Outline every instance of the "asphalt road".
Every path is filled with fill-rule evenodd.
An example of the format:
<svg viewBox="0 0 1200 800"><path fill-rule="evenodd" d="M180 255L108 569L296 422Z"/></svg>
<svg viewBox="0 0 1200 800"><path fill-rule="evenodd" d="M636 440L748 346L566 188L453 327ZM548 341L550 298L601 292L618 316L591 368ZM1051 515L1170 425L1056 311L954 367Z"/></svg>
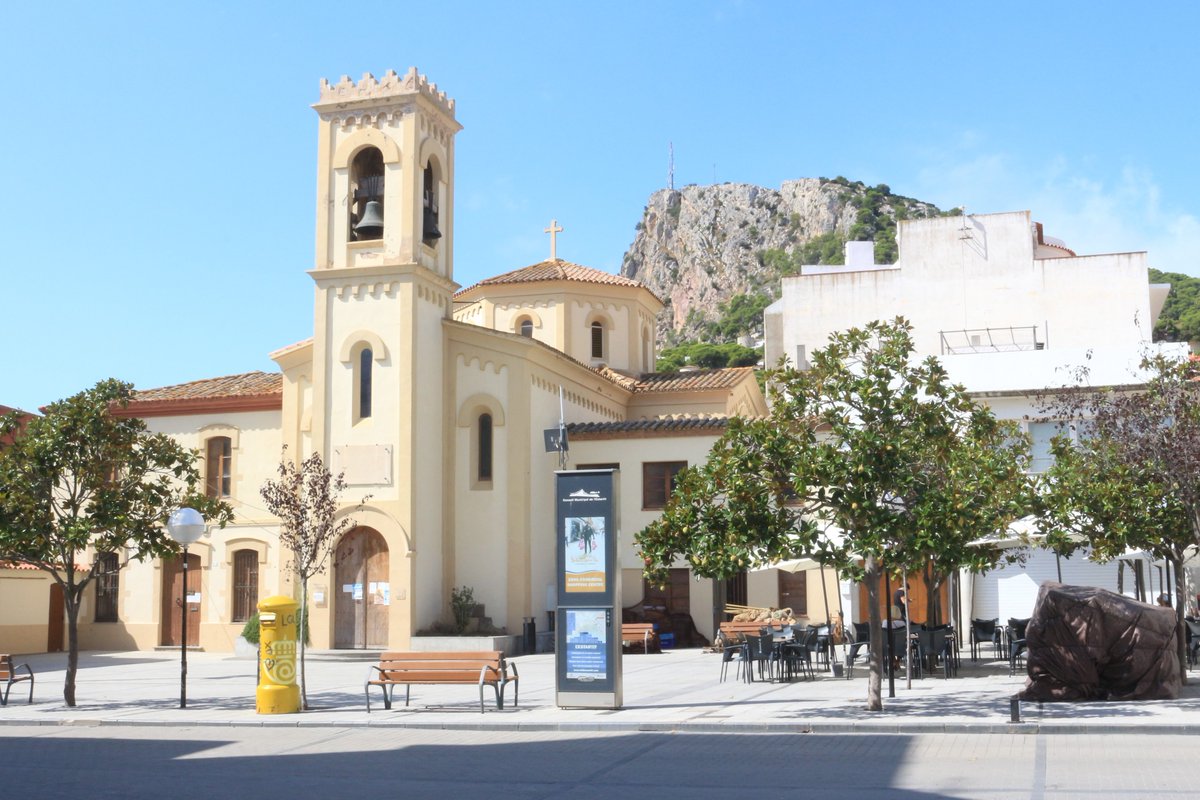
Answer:
<svg viewBox="0 0 1200 800"><path fill-rule="evenodd" d="M28 798L185 798L296 797L311 798L529 798L693 800L790 797L871 798L1161 798L1198 796L1195 737L1176 735L843 734L721 734L474 731L349 728L295 728L0 726L0 787L6 796Z"/></svg>

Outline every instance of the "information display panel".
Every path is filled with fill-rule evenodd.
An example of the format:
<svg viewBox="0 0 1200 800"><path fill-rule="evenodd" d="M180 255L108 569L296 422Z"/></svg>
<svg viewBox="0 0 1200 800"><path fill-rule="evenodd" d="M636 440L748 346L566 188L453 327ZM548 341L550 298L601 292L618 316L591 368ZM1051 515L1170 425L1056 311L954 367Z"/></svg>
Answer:
<svg viewBox="0 0 1200 800"><path fill-rule="evenodd" d="M556 472L556 535L557 565L556 662L557 705L567 707L615 708L621 705L621 641L619 624L620 571L617 561L618 520L617 483L615 470L578 470Z"/></svg>

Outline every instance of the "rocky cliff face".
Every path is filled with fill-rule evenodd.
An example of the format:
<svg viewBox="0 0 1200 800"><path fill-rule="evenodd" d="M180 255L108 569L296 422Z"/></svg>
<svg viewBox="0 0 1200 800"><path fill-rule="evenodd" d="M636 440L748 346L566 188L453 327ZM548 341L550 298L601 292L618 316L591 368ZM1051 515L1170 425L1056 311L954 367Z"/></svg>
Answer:
<svg viewBox="0 0 1200 800"><path fill-rule="evenodd" d="M641 281L668 304L660 320L660 344L704 337L704 322L716 319L720 306L739 294L778 296L780 275L796 271L800 263L839 263L845 240L875 240L877 263L887 263L895 257L895 219L939 215L941 211L929 204L891 194L887 186L869 187L840 178L833 180L809 178L784 182L778 190L745 184L697 185L655 192L648 201L635 239L624 258L621 275Z"/></svg>

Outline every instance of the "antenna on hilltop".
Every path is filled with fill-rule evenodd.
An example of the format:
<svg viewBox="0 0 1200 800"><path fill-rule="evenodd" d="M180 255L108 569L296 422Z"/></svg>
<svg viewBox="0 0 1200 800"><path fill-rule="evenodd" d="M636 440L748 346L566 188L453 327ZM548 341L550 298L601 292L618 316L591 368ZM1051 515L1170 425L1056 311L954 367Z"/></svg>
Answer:
<svg viewBox="0 0 1200 800"><path fill-rule="evenodd" d="M674 191L674 167L673 146L673 142L669 142L669 155L668 178L668 188L670 191Z"/></svg>

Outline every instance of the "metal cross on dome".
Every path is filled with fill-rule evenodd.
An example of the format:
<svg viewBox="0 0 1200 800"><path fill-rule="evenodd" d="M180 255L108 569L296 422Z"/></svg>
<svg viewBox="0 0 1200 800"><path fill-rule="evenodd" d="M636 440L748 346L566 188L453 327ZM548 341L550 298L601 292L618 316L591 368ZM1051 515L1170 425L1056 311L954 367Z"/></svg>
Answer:
<svg viewBox="0 0 1200 800"><path fill-rule="evenodd" d="M550 234L550 260L556 260L556 234L563 231L563 228L557 225L557 219L552 219L549 227L545 228L543 232Z"/></svg>

